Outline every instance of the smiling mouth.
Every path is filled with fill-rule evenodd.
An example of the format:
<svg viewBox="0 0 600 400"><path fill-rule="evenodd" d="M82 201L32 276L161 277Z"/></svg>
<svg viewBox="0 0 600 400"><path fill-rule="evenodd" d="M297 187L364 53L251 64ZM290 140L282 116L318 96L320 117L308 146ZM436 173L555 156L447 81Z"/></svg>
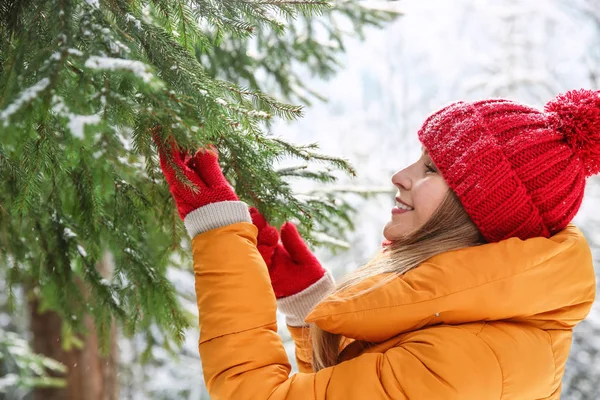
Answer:
<svg viewBox="0 0 600 400"><path fill-rule="evenodd" d="M414 208L401 201L397 196L396 198L396 207L403 210L410 211L414 210Z"/></svg>

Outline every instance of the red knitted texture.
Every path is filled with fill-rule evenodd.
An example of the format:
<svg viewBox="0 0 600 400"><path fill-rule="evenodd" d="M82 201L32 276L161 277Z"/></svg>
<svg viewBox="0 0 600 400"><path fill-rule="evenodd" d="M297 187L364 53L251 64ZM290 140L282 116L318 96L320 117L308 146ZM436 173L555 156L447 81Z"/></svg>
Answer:
<svg viewBox="0 0 600 400"><path fill-rule="evenodd" d="M544 112L520 103L503 99L494 99L471 102L455 102L428 116L418 133L419 138L450 187L457 195L469 215L487 241L494 242L513 237L524 239L539 236L548 237L563 229L577 213L583 197L586 177L600 172L600 92L580 89L558 96L546 105Z"/></svg>
<svg viewBox="0 0 600 400"><path fill-rule="evenodd" d="M250 207L250 212L254 225L258 228L257 247L267 266L275 296L279 299L296 294L306 289L318 281L325 275L326 271L308 247L298 232L294 224L287 222L281 227L281 238L275 227L269 225L263 215L256 208Z"/></svg>
<svg viewBox="0 0 600 400"><path fill-rule="evenodd" d="M176 204L180 217L184 219L192 211L208 204L226 201L235 201L239 199L224 176L218 162L218 155L214 147L199 150L192 156L185 151L179 150L175 142L171 142L170 149L165 147L155 135L160 161L160 165ZM175 168L179 169L182 174L195 186L194 190L179 179Z"/></svg>

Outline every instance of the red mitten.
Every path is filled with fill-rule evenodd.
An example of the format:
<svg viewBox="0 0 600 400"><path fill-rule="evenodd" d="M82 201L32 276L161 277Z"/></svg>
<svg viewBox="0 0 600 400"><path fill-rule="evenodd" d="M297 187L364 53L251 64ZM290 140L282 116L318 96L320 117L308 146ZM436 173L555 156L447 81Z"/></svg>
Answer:
<svg viewBox="0 0 600 400"><path fill-rule="evenodd" d="M324 296L332 290L335 285L331 274L324 269L305 243L292 223L286 222L281 229L281 242L276 229L268 224L264 217L254 207L250 211L253 223L258 227L257 246L259 251L266 263L275 295L277 299L278 309L286 316L286 323L291 326L297 327L306 325L305 318L317 303L321 301Z"/></svg>
<svg viewBox="0 0 600 400"><path fill-rule="evenodd" d="M305 243L299 234L295 225L290 222L286 222L281 228L281 244L275 248L271 267L269 271L273 288L277 298L287 297L299 293L321 279L325 275L326 271Z"/></svg>
<svg viewBox="0 0 600 400"><path fill-rule="evenodd" d="M272 260L275 249L279 246L279 234L276 228L269 225L264 217L254 206L249 209L253 224L258 228L257 247L266 264L270 271L272 264Z"/></svg>
<svg viewBox="0 0 600 400"><path fill-rule="evenodd" d="M299 293L313 284L323 277L326 271L304 242L294 225L288 221L281 227L281 242L279 242L279 235L276 228L268 224L263 215L255 208L251 206L250 213L254 224L258 229L257 246L268 268L272 286L278 299Z"/></svg>
<svg viewBox="0 0 600 400"><path fill-rule="evenodd" d="M174 141L170 150L166 150L160 141L156 140L160 158L160 164L182 220L192 211L212 203L227 201L238 201L237 196L223 175L218 162L218 156L215 148L203 149L198 150L194 156L190 156L187 152L178 150ZM193 190L178 179L175 170L168 160L167 151L172 155L172 161L192 183L196 186L197 190Z"/></svg>

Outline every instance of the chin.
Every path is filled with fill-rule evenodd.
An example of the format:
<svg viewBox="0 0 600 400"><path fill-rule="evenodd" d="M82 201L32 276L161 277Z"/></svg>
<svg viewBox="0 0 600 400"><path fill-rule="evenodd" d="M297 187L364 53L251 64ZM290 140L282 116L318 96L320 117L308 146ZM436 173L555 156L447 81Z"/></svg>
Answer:
<svg viewBox="0 0 600 400"><path fill-rule="evenodd" d="M410 234L410 229L407 228L406 224L400 223L394 223L390 220L384 227L382 232L385 239L392 241L398 240L404 238Z"/></svg>
<svg viewBox="0 0 600 400"><path fill-rule="evenodd" d="M398 234L393 232L394 228L393 227L389 227L386 225L383 230L383 235L386 240L390 240L391 241L398 239Z"/></svg>
<svg viewBox="0 0 600 400"><path fill-rule="evenodd" d="M389 235L384 233L384 235L383 235L386 240L393 241L397 240L399 238L395 235Z"/></svg>

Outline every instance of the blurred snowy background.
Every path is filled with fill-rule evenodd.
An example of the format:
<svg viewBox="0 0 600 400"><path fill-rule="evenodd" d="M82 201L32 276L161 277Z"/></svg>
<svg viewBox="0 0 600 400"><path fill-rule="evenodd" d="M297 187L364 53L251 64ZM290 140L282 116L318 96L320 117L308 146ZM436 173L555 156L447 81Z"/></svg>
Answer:
<svg viewBox="0 0 600 400"><path fill-rule="evenodd" d="M415 133L429 113L454 100L472 100L491 97L506 97L540 107L558 93L580 87L600 89L600 0L511 0L481 1L408 0L400 3L404 15L382 30L370 29L364 41L348 41L340 72L329 81L316 80L305 74L307 84L327 98L327 102L314 102L302 120L291 123L277 123L270 132L297 143L319 142L323 153L349 158L359 174L353 181L345 177L337 184L357 188L384 188L384 193L366 200L349 194L349 199L359 211L356 217L356 231L350 235L349 250L335 254L322 250L316 251L322 263L339 276L365 263L379 247L382 239L381 232L393 203L392 173L417 157L421 149ZM151 358L144 350L143 341L120 339L121 360L120 379L121 399L206 399L197 347L198 331L190 330L184 348L168 350L155 345ZM588 319L578 326L564 379L562 398L567 400L600 399L600 306L597 302ZM600 178L589 179L583 206L575 222L585 233L593 249L597 271L600 271ZM180 289L190 312L196 312L192 276L174 269L171 277ZM0 315L0 326L25 325L25 316ZM280 318L280 329L292 361L293 348L284 324ZM314 188L298 185L298 192L309 193Z"/></svg>
<svg viewBox="0 0 600 400"><path fill-rule="evenodd" d="M415 0L401 2L403 16L383 30L369 30L365 41L349 41L340 72L330 81L315 80L306 74L308 85L329 99L326 103L314 102L301 121L275 124L271 132L297 143L318 142L324 153L348 158L359 172L356 179L343 178L338 184L352 187L389 189L389 193L365 200L355 195L351 200L359 212L356 218L357 230L350 235L350 249L334 254L319 249L317 253L323 264L339 276L362 265L376 252L383 238L381 232L393 203L391 174L419 156L420 148L415 132L429 113L454 100L472 100L490 97L504 97L521 101L540 108L556 94L574 88L582 87L600 89L600 0L520 0L474 1ZM147 366L139 364L140 352L132 342L122 342L123 358L121 395L123 399L169 399L173 398L208 399L203 391L202 374L197 354L197 331L192 331L177 362L169 354L155 355L159 361ZM562 400L600 399L600 304L596 303L589 318L578 326L564 379ZM575 221L584 232L593 248L597 270L600 274L600 178L589 179L585 201ZM189 277L173 274L183 288L187 288L191 311L194 307L193 282ZM286 339L289 356L293 363L293 347L281 318L280 333ZM297 191L305 193L315 188L298 185Z"/></svg>

